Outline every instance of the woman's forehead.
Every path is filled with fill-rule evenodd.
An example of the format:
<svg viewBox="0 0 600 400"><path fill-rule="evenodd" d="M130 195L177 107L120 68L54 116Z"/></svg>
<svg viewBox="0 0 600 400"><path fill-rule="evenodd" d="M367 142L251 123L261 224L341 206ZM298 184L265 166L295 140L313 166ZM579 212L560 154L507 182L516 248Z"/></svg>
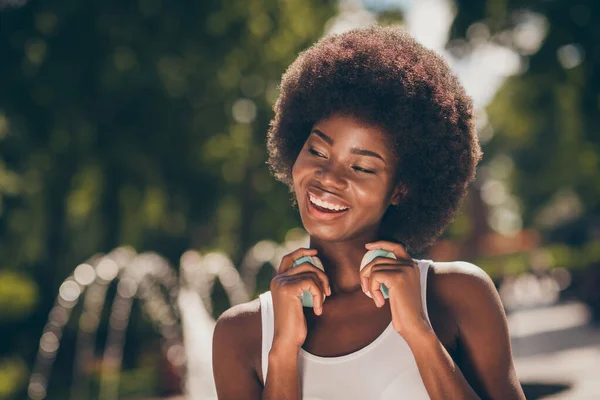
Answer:
<svg viewBox="0 0 600 400"><path fill-rule="evenodd" d="M386 140L388 136L384 129L375 125L367 123L353 116L338 115L334 115L318 121L312 128L318 130L335 140L335 138L343 139L370 140L380 144L386 144Z"/></svg>
<svg viewBox="0 0 600 400"><path fill-rule="evenodd" d="M387 132L381 127L367 123L353 116L338 115L334 115L317 122L312 129L311 136L318 136L334 148L338 143L344 147L357 147L368 150L375 150L387 160L394 159L394 150L391 146L392 142L391 138Z"/></svg>

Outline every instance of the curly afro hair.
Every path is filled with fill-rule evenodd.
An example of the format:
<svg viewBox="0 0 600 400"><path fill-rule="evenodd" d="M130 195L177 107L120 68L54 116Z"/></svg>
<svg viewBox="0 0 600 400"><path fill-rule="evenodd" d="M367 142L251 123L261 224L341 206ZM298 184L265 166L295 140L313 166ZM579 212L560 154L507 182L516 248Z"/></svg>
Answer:
<svg viewBox="0 0 600 400"><path fill-rule="evenodd" d="M333 115L352 116L369 125L378 127L387 133L397 159L395 183L403 182L408 192L398 206L390 206L383 217L380 232L383 239L404 243L410 251L418 253L433 243L451 221L467 191L467 187L475 177L476 166L482 155L475 128L472 102L455 75L440 56L420 44L402 28L373 26L368 28L351 30L345 33L328 35L300 54L283 75L278 98L274 106L274 114L267 136L268 162L270 171L276 179L286 184L292 194L293 207L297 207L292 178L292 167L315 123Z"/></svg>

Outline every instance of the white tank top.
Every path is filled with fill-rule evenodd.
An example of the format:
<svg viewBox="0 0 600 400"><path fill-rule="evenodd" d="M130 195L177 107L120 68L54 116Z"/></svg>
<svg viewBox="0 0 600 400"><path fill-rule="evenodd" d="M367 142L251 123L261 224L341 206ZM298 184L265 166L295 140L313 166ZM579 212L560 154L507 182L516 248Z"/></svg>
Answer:
<svg viewBox="0 0 600 400"><path fill-rule="evenodd" d="M299 352L298 368L303 400L354 400L374 399L381 400L392 400L407 399L414 400L429 399L413 355L406 341L394 329L391 322L379 337L363 348L355 352L337 357L322 357L311 354L301 348ZM273 341L274 325L273 305L271 291L259 295L261 308L262 332L262 359L261 364L263 377L266 382L268 369L268 355ZM414 260L419 266L423 309L428 322L430 322L426 306L426 285L428 269L432 260Z"/></svg>

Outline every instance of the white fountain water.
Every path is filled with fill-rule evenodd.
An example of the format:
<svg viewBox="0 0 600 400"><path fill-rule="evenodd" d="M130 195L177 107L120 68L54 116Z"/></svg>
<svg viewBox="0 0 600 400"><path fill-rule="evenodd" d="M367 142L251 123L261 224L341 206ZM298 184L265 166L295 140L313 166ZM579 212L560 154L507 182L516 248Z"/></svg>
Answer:
<svg viewBox="0 0 600 400"><path fill-rule="evenodd" d="M269 263L276 270L284 256L299 247L307 247L309 243L308 237L302 229L293 229L288 235L283 245L270 241L261 241L249 249L242 259L239 274L228 257L221 253L209 253L204 256L194 251L187 251L181 258L179 306L182 318L184 341L187 358L187 374L186 392L189 400L212 400L216 398L212 369L212 338L215 322L212 316L212 304L211 295L215 277L219 279L228 296L232 306L246 302L256 293L256 276L262 266Z"/></svg>
<svg viewBox="0 0 600 400"><path fill-rule="evenodd" d="M29 382L28 395L31 400L44 400L47 396L48 382L65 326L74 307L83 297L83 307L78 323L72 386L70 394L71 399L91 398L90 385L90 367L95 361L95 340L101 314L105 304L109 286L113 281L118 280L115 297L112 302L107 338L102 362L99 399L118 399L119 380L125 336L134 297L140 299L146 314L155 325L162 338L162 346L168 359L183 379L185 363L178 310L175 306L178 287L175 271L166 260L154 253L137 254L131 248L120 247L105 255L97 255L77 267L60 287L55 305L52 309L42 335L38 353Z"/></svg>
<svg viewBox="0 0 600 400"><path fill-rule="evenodd" d="M79 322L80 332L83 332L83 336L76 344L75 368L74 372L76 385L71 392L73 397L84 393L86 386L80 386L79 382L85 382L85 377L78 374L85 369L80 368L90 355L86 342L93 341L99 317L99 313L103 306L107 286L117 277L119 269L117 262L124 262L130 253L127 249L121 248L115 250L107 255L96 255L92 257L85 263L78 266L74 271L61 285L54 306L50 311L48 321L41 336L38 354L33 368L28 387L28 397L33 400L41 400L46 398L48 381L54 361L60 345L64 327L68 321L72 310L78 302L82 294L88 286L93 285L90 294L84 302L84 310ZM93 347L91 357L93 358Z"/></svg>
<svg viewBox="0 0 600 400"><path fill-rule="evenodd" d="M189 400L217 399L212 370L212 339L215 323L211 296L216 279L220 281L232 306L249 301L256 292L256 276L262 266L269 263L275 270L284 255L298 248L308 246L308 238L302 230L292 230L283 245L268 241L261 241L247 251L241 263L239 273L228 256L219 252L200 253L192 250L185 252L180 259L180 272L179 276L164 258L155 253L136 254L132 248L120 247L105 255L96 255L77 267L61 286L55 304L50 313L40 341L39 351L30 378L28 393L30 400L44 400L47 396L48 382L64 329L76 304L82 299L83 305L78 324L72 387L70 393L70 399L99 398L103 400L117 399L119 395L119 380L127 331L133 302L137 299L161 336L161 349L183 383L182 391ZM111 303L107 338L101 363L100 392L96 397L91 392L91 367L95 362L95 345L97 332L110 284L117 280L115 296Z"/></svg>
<svg viewBox="0 0 600 400"><path fill-rule="evenodd" d="M179 376L183 377L185 360L181 357L182 351L176 354L178 349L182 349L182 338L179 320L179 314L175 306L178 291L176 275L173 269L165 259L154 253L143 253L134 258L127 266L122 273L118 284L109 319L109 330L103 358L100 391L100 400L118 399L119 378L122 365L123 350L125 343L125 334L129 321L134 295L141 300L145 312L155 324L157 330L162 336L162 348L167 357L174 367ZM166 297L161 288L162 286L167 292Z"/></svg>
<svg viewBox="0 0 600 400"><path fill-rule="evenodd" d="M84 299L83 309L79 319L75 355L75 362L73 370L73 381L70 398L73 400L86 398L90 398L90 374L88 370L95 358L95 341L102 310L105 303L107 289L111 283L136 255L134 250L121 246L99 261L95 269L88 264L81 264L75 269L73 276L78 283L88 289L83 293Z"/></svg>

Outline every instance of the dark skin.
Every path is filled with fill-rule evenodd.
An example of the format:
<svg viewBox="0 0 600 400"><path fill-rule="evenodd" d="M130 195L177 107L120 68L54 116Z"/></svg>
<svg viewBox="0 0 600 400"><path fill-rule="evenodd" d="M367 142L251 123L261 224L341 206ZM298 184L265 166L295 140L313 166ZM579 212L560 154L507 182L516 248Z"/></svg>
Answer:
<svg viewBox="0 0 600 400"><path fill-rule="evenodd" d="M404 337L414 354L422 379L431 398L481 398L524 399L513 367L505 315L493 284L484 272L472 264L460 262L436 263L430 269L427 288L427 308L432 326L427 325L421 303L418 270L401 245L379 241L379 228L383 215L390 204L400 204L407 190L400 184L393 186L396 161L383 131L349 117L338 115L316 123L297 160L292 172L302 222L310 237L310 249L299 249L284 258L271 285L275 317L275 335L269 358L269 379L264 383L261 367L261 319L258 299L229 309L218 319L213 338L213 365L216 387L220 399L301 398L296 365L299 347L317 356L332 357L352 353L371 343L392 322L396 331ZM328 202L349 207L342 217L327 221L312 211L308 203L308 192ZM399 260L376 258L359 274L360 261L372 242L395 253ZM316 255L323 262L325 273L308 263L291 269L291 262L303 255ZM314 308L302 308L298 297L305 289L313 295ZM381 282L390 288L390 298L384 302L378 289ZM380 157L354 150L368 150ZM363 290L369 291L373 298L367 297Z"/></svg>

